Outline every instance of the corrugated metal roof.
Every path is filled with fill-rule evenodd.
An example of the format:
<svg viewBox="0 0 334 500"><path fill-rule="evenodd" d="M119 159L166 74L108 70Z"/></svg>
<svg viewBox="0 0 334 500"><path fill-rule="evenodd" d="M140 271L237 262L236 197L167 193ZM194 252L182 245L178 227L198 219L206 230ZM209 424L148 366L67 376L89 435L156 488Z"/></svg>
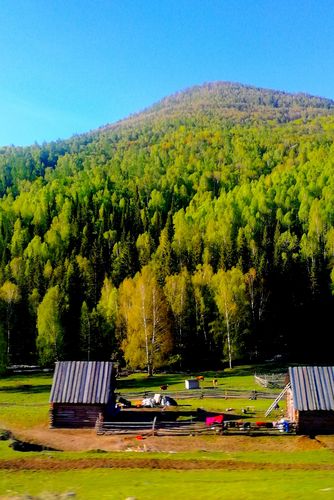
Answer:
<svg viewBox="0 0 334 500"><path fill-rule="evenodd" d="M289 370L290 381L291 383L294 406L297 410L303 411L312 410L334 410L334 367L314 367L307 366L303 367L290 367Z"/></svg>
<svg viewBox="0 0 334 500"><path fill-rule="evenodd" d="M64 361L62 362L56 362L50 398L50 402L55 403L83 403L92 404L99 403L104 404L108 403L112 387L112 377L113 371L112 366L112 362L102 362L94 361L90 362L82 361Z"/></svg>

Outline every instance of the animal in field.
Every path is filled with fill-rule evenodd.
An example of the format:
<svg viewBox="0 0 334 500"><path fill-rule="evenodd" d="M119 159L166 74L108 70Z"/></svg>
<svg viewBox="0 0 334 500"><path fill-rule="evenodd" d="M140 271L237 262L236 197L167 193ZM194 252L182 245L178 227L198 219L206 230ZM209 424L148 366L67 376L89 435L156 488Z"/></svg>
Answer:
<svg viewBox="0 0 334 500"><path fill-rule="evenodd" d="M199 381L204 381L204 376L200 375L201 376L197 376L196 379Z"/></svg>
<svg viewBox="0 0 334 500"><path fill-rule="evenodd" d="M165 385L161 385L160 388L162 390L167 390L168 388L168 384L163 384Z"/></svg>

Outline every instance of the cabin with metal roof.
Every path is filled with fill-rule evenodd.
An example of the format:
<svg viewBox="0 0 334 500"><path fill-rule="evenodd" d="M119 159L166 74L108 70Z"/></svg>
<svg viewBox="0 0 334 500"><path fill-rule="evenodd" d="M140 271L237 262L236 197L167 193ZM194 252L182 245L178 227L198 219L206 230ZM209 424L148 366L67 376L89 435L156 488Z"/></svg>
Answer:
<svg viewBox="0 0 334 500"><path fill-rule="evenodd" d="M289 367L290 387L287 392L287 415L290 420L296 424L296 431L301 434L325 434L334 433L334 367L317 367L306 366L302 367Z"/></svg>
<svg viewBox="0 0 334 500"><path fill-rule="evenodd" d="M94 427L98 417L108 417L112 412L115 406L114 390L115 386L115 376L112 362L96 361L64 361L60 362L56 362L50 397L50 427Z"/></svg>

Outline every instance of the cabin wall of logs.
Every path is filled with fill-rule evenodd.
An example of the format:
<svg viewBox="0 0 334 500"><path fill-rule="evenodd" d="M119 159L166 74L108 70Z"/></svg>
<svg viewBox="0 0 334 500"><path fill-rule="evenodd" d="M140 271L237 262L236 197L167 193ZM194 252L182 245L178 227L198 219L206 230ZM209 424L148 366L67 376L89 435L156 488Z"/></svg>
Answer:
<svg viewBox="0 0 334 500"><path fill-rule="evenodd" d="M324 434L334 434L334 366L296 366L294 367L289 367L289 378L292 390L287 392L287 415L290 420L296 424L296 433L309 435Z"/></svg>
<svg viewBox="0 0 334 500"><path fill-rule="evenodd" d="M55 368L50 397L50 426L60 428L75 428L90 427L94 428L96 420L101 412L105 417L115 406L114 387L115 389L115 376L112 362L104 361L61 361L55 363Z"/></svg>
<svg viewBox="0 0 334 500"><path fill-rule="evenodd" d="M320 411L298 411L296 417L297 434L334 434L334 411L326 411L322 410Z"/></svg>
<svg viewBox="0 0 334 500"><path fill-rule="evenodd" d="M107 405L99 404L69 404L53 403L50 408L49 417L50 427L55 428L94 428L96 421L100 414L104 414Z"/></svg>

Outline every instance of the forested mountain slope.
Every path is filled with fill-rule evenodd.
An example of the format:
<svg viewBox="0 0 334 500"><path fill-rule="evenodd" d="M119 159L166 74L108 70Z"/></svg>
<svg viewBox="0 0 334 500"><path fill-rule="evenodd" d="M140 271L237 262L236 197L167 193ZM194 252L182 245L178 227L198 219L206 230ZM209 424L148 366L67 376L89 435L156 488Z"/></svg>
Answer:
<svg viewBox="0 0 334 500"><path fill-rule="evenodd" d="M58 359L116 359L135 367L146 367L149 371L160 366L192 368L221 366L223 360L246 359L264 359L275 354L284 354L297 361L325 362L331 354L332 336L330 324L333 308L332 285L334 278L334 101L301 94L294 95L228 83L215 83L192 88L165 99L148 109L123 121L71 139L27 148L5 147L0 150L0 292L1 301L0 364L30 362L49 364Z"/></svg>

